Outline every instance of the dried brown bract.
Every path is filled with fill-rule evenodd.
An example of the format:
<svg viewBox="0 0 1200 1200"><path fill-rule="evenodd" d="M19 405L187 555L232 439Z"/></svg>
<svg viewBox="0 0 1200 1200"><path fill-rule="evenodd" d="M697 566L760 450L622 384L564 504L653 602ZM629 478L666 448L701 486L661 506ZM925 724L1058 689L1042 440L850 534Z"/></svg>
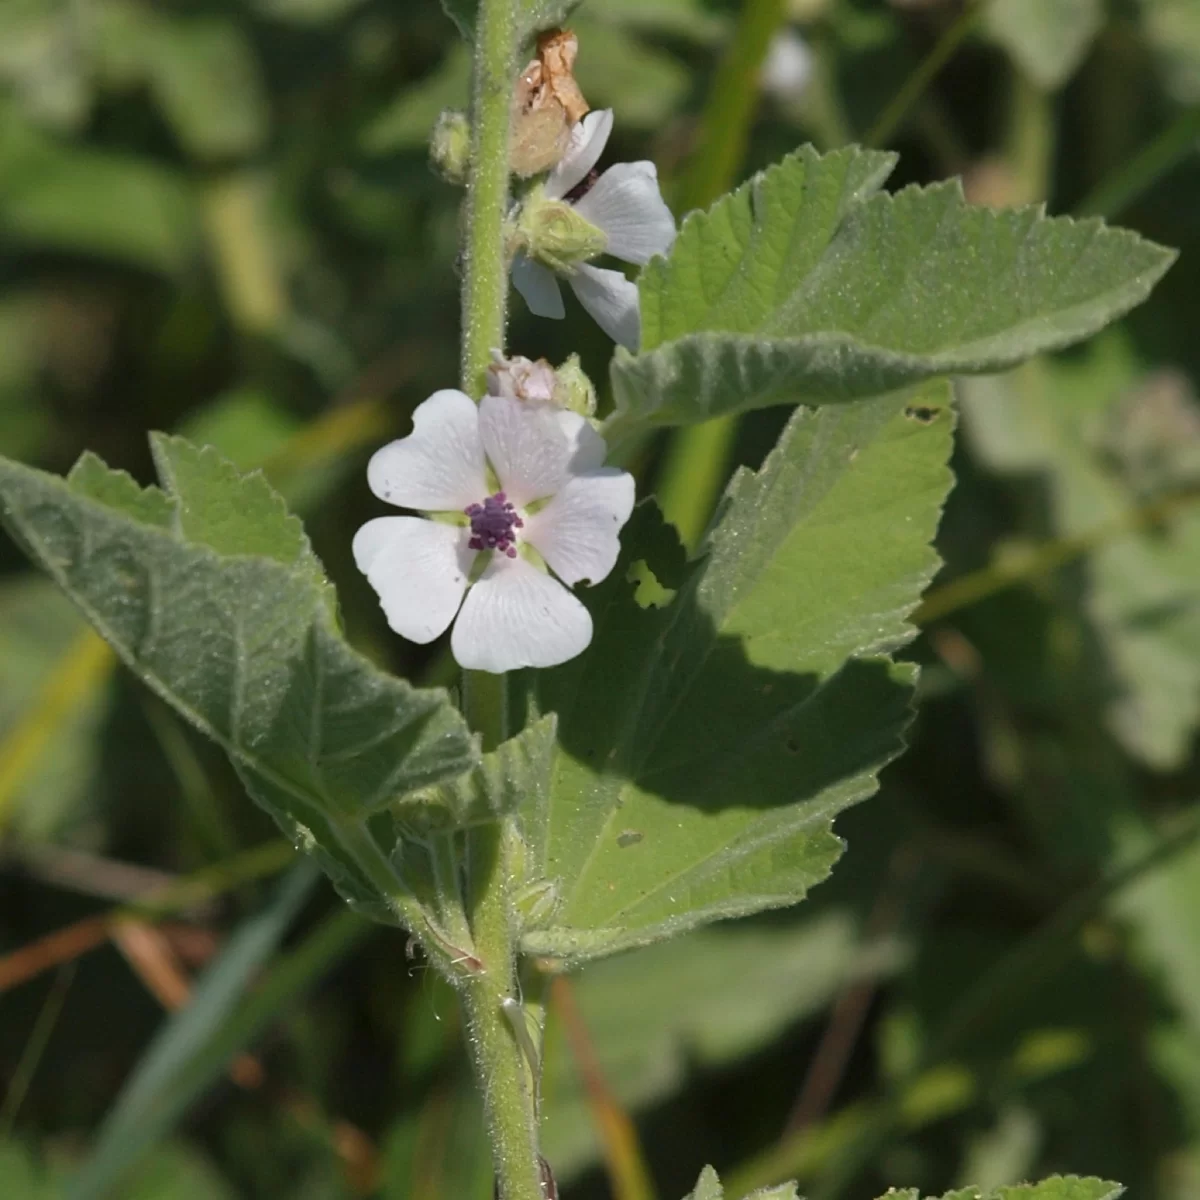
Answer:
<svg viewBox="0 0 1200 1200"><path fill-rule="evenodd" d="M573 32L565 30L551 30L538 38L537 55L521 73L514 91L510 159L513 172L524 177L547 171L557 164L567 148L571 127L589 111L589 106L575 80L573 71L578 52L578 40Z"/></svg>

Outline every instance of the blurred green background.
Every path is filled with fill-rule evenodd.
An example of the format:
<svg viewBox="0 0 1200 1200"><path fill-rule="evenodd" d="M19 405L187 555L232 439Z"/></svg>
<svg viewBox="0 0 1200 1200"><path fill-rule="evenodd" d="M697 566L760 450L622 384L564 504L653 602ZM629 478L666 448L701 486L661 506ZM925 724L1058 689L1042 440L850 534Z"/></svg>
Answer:
<svg viewBox="0 0 1200 1200"><path fill-rule="evenodd" d="M926 667L912 745L873 800L838 821L850 849L832 878L799 910L716 929L597 965L555 989L547 1047L545 1151L572 1199L675 1200L712 1161L733 1194L792 1175L819 1200L868 1200L890 1184L938 1190L1077 1170L1123 1180L1138 1200L1195 1200L1200 1190L1200 403L1200 2L1194 0L589 0L577 14L580 83L592 104L617 110L610 160L652 157L680 215L806 140L823 149L867 139L900 151L897 186L959 175L980 204L1047 202L1052 212L1101 212L1183 253L1145 307L1081 351L962 387L958 479L939 540L947 565L918 616L924 631L912 652ZM435 0L4 0L0 5L0 452L61 471L86 447L149 480L148 428L180 430L266 472L306 520L357 643L414 680L454 683L446 653L392 638L349 555L351 533L375 510L364 483L365 458L456 372L458 193L428 169L425 142L437 113L466 99L467 56ZM405 949L404 938L348 914L247 801L223 757L120 671L65 601L0 541L0 1196L80 1196L484 1199L492 1194L486 1149L452 998ZM732 465L760 461L787 415L781 410L650 447L634 466L693 540ZM562 324L533 321L514 300L513 349L558 361L576 349L601 387L610 345L576 308Z"/></svg>

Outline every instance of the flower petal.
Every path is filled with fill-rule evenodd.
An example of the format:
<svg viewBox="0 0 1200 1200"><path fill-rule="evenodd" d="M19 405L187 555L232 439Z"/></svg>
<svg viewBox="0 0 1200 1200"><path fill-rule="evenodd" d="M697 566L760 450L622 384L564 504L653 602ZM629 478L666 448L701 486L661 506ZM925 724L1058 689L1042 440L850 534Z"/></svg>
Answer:
<svg viewBox="0 0 1200 1200"><path fill-rule="evenodd" d="M585 580L596 584L611 572L619 554L619 531L629 519L635 499L635 484L632 476L625 472L611 468L572 478L545 507L526 521L525 539L537 549L554 572L570 586Z"/></svg>
<svg viewBox="0 0 1200 1200"><path fill-rule="evenodd" d="M662 197L654 164L646 161L614 165L604 172L589 191L572 205L576 212L607 235L606 252L627 262L643 264L656 254L665 254L672 246L676 237L675 220Z"/></svg>
<svg viewBox="0 0 1200 1200"><path fill-rule="evenodd" d="M412 517L384 517L369 521L356 532L352 547L356 564L378 594L390 627L404 638L423 644L432 641L448 628L460 606L476 551L469 550L465 528Z"/></svg>
<svg viewBox="0 0 1200 1200"><path fill-rule="evenodd" d="M528 667L550 667L565 662L582 652L590 644L593 626L590 614L578 599L552 577L520 557L511 560L494 554L491 562L469 592L452 632L451 647L456 660L463 668L498 673Z"/></svg>
<svg viewBox="0 0 1200 1200"><path fill-rule="evenodd" d="M384 446L372 456L368 466L368 482L372 492L381 499L398 506L429 511L454 511L480 500L486 493L485 466L476 405L468 396L458 390L444 390L435 393L414 410L412 434Z"/></svg>
<svg viewBox="0 0 1200 1200"><path fill-rule="evenodd" d="M605 332L616 342L636 352L640 341L640 317L637 286L618 271L580 265L568 279L578 299Z"/></svg>
<svg viewBox="0 0 1200 1200"><path fill-rule="evenodd" d="M572 448L569 464L570 474L577 475L593 471L603 466L607 453L607 444L586 418L575 412L567 410L557 410L554 414L560 427L564 432Z"/></svg>
<svg viewBox="0 0 1200 1200"><path fill-rule="evenodd" d="M561 160L548 176L545 182L545 194L552 199L562 199L587 176L601 156L609 139L613 125L613 110L592 110L572 127L568 147Z"/></svg>
<svg viewBox="0 0 1200 1200"><path fill-rule="evenodd" d="M533 315L553 319L563 319L566 314L559 285L553 273L539 263L534 262L519 251L514 257L511 267L511 277L513 285L523 298Z"/></svg>
<svg viewBox="0 0 1200 1200"><path fill-rule="evenodd" d="M575 446L568 438L554 410L534 407L509 397L484 396L479 411L480 431L487 456L509 501L519 507L554 494L568 479Z"/></svg>

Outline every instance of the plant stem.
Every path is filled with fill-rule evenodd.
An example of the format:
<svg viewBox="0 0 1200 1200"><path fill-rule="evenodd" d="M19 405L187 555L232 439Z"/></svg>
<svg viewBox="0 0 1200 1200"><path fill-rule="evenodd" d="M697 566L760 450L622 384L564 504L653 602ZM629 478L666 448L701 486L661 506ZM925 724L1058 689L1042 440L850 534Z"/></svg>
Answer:
<svg viewBox="0 0 1200 1200"><path fill-rule="evenodd" d="M537 1119L529 1069L501 1004L515 992L515 928L510 900L509 839L515 835L507 821L473 830L469 836L468 911L477 954L485 970L467 979L461 989L476 1076L482 1088L501 1200L544 1200L537 1144Z"/></svg>
<svg viewBox="0 0 1200 1200"><path fill-rule="evenodd" d="M508 286L504 244L504 222L508 207L510 107L514 80L513 62L516 46L515 0L480 0L474 55L472 112L471 165L467 187L462 324L461 374L464 391L476 397L482 394L491 349L503 350Z"/></svg>
<svg viewBox="0 0 1200 1200"><path fill-rule="evenodd" d="M484 751L491 751L509 736L507 682L506 676L480 671L465 671L463 675L463 710L471 728L482 736Z"/></svg>
<svg viewBox="0 0 1200 1200"><path fill-rule="evenodd" d="M1121 537L1153 525L1173 519L1200 501L1200 489L1192 487L1168 495L1127 511L1084 532L1056 539L1033 548L1018 557L997 560L989 565L950 581L930 592L911 618L918 626L925 627L959 610L980 602L1010 587L1033 580L1100 548Z"/></svg>
<svg viewBox="0 0 1200 1200"><path fill-rule="evenodd" d="M1124 210L1193 152L1200 141L1200 104L1182 112L1176 120L1142 151L1103 181L1077 208L1078 215L1112 218Z"/></svg>
<svg viewBox="0 0 1200 1200"><path fill-rule="evenodd" d="M878 119L864 140L867 147L880 147L886 144L905 122L913 105L917 102L972 30L983 13L986 0L969 0L961 15L954 21L911 75Z"/></svg>
<svg viewBox="0 0 1200 1200"><path fill-rule="evenodd" d="M1052 200L1050 193L1057 139L1052 98L1019 68L1015 68L1011 85L1010 118L1006 150L1014 182L1014 192L1006 201L1017 206Z"/></svg>
<svg viewBox="0 0 1200 1200"><path fill-rule="evenodd" d="M784 0L744 0L739 19L727 52L719 66L703 112L699 137L677 198L683 210L708 205L730 187L743 163L750 129L760 98L758 78L772 38L784 23L786 14Z"/></svg>
<svg viewBox="0 0 1200 1200"><path fill-rule="evenodd" d="M484 1100L500 1200L543 1200L534 1097L527 1065L501 1004L515 993L517 949L509 861L516 830L508 819L467 832L466 913L480 970L462 974L460 991L468 1025L469 1045ZM475 398L483 394L491 350L504 348L508 284L504 226L508 208L510 112L517 38L516 0L479 0L474 51L471 166L467 190L464 282L462 298L462 387ZM492 749L507 737L507 677L479 672L464 673L463 708L470 726L481 735L485 751Z"/></svg>

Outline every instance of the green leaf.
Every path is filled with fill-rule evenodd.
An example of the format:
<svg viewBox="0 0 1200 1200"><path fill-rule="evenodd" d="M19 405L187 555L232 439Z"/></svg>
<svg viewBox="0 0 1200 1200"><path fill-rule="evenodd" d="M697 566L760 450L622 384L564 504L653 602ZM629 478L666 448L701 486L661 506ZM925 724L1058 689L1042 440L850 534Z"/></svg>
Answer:
<svg viewBox="0 0 1200 1200"><path fill-rule="evenodd" d="M687 937L592 964L573 980L574 995L604 1080L624 1109L634 1114L679 1092L694 1073L709 1071L760 1051L793 1025L820 1012L850 980L890 974L902 961L897 944L876 945L866 954L852 915L839 909L774 929L737 923L696 932ZM543 1150L564 1185L601 1155L580 1072L553 1022L547 1037L543 1088L547 1099L542 1129Z"/></svg>
<svg viewBox="0 0 1200 1200"><path fill-rule="evenodd" d="M1040 1117L1032 1107L1009 1102L997 1114L994 1124L968 1137L967 1146L959 1173L960 1177L983 1180L982 1186L993 1189L1005 1180L1027 1178L1035 1166L1045 1138Z"/></svg>
<svg viewBox="0 0 1200 1200"><path fill-rule="evenodd" d="M1200 1039L1200 930L1195 916L1200 909L1200 844L1195 844L1173 855L1123 892L1114 904L1115 911L1130 930L1134 951L1146 974L1157 980L1196 1038ZM1122 849L1131 855L1144 851L1153 835L1130 820Z"/></svg>
<svg viewBox="0 0 1200 1200"><path fill-rule="evenodd" d="M66 479L73 494L91 499L103 506L125 514L138 523L167 530L173 529L176 516L176 506L167 495L157 488L142 488L126 471L112 470L98 456L86 450L77 461Z"/></svg>
<svg viewBox="0 0 1200 1200"><path fill-rule="evenodd" d="M167 1143L155 1152L129 1182L129 1186L122 1196L122 1200L236 1200L236 1192L205 1157L183 1143Z"/></svg>
<svg viewBox="0 0 1200 1200"><path fill-rule="evenodd" d="M1193 0L1140 0L1143 26L1146 38L1160 61L1167 88L1178 102L1189 105L1200 103L1200 10Z"/></svg>
<svg viewBox="0 0 1200 1200"><path fill-rule="evenodd" d="M318 592L329 586L299 519L289 512L282 497L273 490L260 470L243 475L212 447L197 447L182 437L151 434L151 448L161 481L177 499L173 509L181 538L191 543L205 545L223 556L249 555L269 558L299 570Z"/></svg>
<svg viewBox="0 0 1200 1200"><path fill-rule="evenodd" d="M383 155L406 150L427 149L434 125L440 113L447 109L465 108L469 94L471 64L469 53L460 45L455 45L449 51L442 62L433 72L416 84L406 88L367 124L360 135L360 142L365 152L372 155Z"/></svg>
<svg viewBox="0 0 1200 1200"><path fill-rule="evenodd" d="M713 920L795 903L827 874L842 849L830 826L836 813L875 791L877 771L901 750L915 670L886 657L914 635L906 619L938 564L930 543L951 478L946 468L952 421L944 386L907 409L895 398L796 413L761 472L736 475L702 558L685 567L678 543L651 505L640 506L625 534L622 559L606 581L585 594L597 628L592 649L574 663L539 675L533 700L538 711L559 713L559 745L548 802L526 804L522 812L531 878L557 890L562 903L548 927L525 930L524 947L531 953L575 962L657 940ZM629 577L642 577L641 594L676 589L666 606L641 608L632 595Z"/></svg>
<svg viewBox="0 0 1200 1200"><path fill-rule="evenodd" d="M81 43L79 14L66 5L50 0L8 0L0 9L0 82L30 119L38 123L66 131L76 129L86 119L92 98L88 67Z"/></svg>
<svg viewBox="0 0 1200 1200"><path fill-rule="evenodd" d="M522 41L538 31L560 25L572 10L578 6L581 0L509 0L516 7L518 27L518 38ZM441 0L443 8L459 29L462 35L469 40L474 36L479 0Z"/></svg>
<svg viewBox="0 0 1200 1200"><path fill-rule="evenodd" d="M330 592L300 530L259 476L239 477L216 454L196 450L177 439L158 439L155 448L172 493L143 489L89 457L67 481L0 459L0 518L140 678L225 749L250 793L301 847L314 851L345 896L384 920L391 914L377 887L360 868L350 842L360 847L364 821L406 792L454 778L477 762L474 740L442 691L417 689L377 670L343 641L335 625Z"/></svg>
<svg viewBox="0 0 1200 1200"><path fill-rule="evenodd" d="M253 7L264 16L303 27L318 26L340 20L362 4L364 0L255 0Z"/></svg>
<svg viewBox="0 0 1200 1200"><path fill-rule="evenodd" d="M248 38L234 21L220 18L173 16L155 19L144 65L154 94L185 149L196 158L216 160L250 155L263 146L270 128L267 101L254 52Z"/></svg>
<svg viewBox="0 0 1200 1200"><path fill-rule="evenodd" d="M535 722L488 754L471 770L446 783L410 792L395 802L393 810L406 831L416 836L490 822L502 815L513 812L523 803L544 803L556 744L557 718L551 714Z"/></svg>
<svg viewBox="0 0 1200 1200"><path fill-rule="evenodd" d="M1021 69L1040 87L1046 90L1057 90L1075 73L1103 24L1105 14L1101 0L991 0L985 10L985 27L991 38L1006 48Z"/></svg>
<svg viewBox="0 0 1200 1200"><path fill-rule="evenodd" d="M1200 426L1187 382L1169 374L1141 375L1126 342L1111 334L1081 360L1069 362L1038 361L1005 378L965 382L962 393L970 444L987 465L1022 482L1034 473L1048 484L1051 531L1062 538L1090 535L1175 492L1183 494L1200 482ZM1140 530L1115 528L1088 553L1083 607L1099 639L1104 674L1117 683L1100 698L1110 730L1129 751L1161 771L1186 763L1200 718L1200 611L1194 602L1200 583L1200 511L1194 503L1180 504L1161 525Z"/></svg>
<svg viewBox="0 0 1200 1200"><path fill-rule="evenodd" d="M49 138L0 110L0 223L17 244L96 255L156 271L175 272L185 265L199 243L199 218L193 196L181 176L151 162L130 155L88 149Z"/></svg>
<svg viewBox="0 0 1200 1200"><path fill-rule="evenodd" d="M684 223L670 257L652 261L641 274L642 353L619 350L611 366L616 427L683 424L775 404L826 404L874 396L946 374L995 372L1046 350L1084 339L1144 299L1175 255L1129 232L1108 229L1100 222L1045 217L1039 207L1001 212L967 205L957 181L888 194L877 192L893 162L889 156L852 148L821 156L807 146Z"/></svg>
<svg viewBox="0 0 1200 1200"><path fill-rule="evenodd" d="M710 1166L705 1166L692 1192L683 1200L723 1200L723 1190L717 1172Z"/></svg>
<svg viewBox="0 0 1200 1200"><path fill-rule="evenodd" d="M940 1200L1116 1200L1124 1191L1122 1185L1092 1177L1086 1178L1074 1176L1053 1176L1039 1183L1003 1187L987 1192L971 1187L954 1190L942 1196ZM897 1192L893 1190L878 1200L919 1200L919 1193L915 1188Z"/></svg>
<svg viewBox="0 0 1200 1200"><path fill-rule="evenodd" d="M710 1166L705 1166L695 1187L683 1200L724 1200L724 1191L716 1171ZM744 1200L799 1200L796 1185L792 1183L756 1190Z"/></svg>
<svg viewBox="0 0 1200 1200"><path fill-rule="evenodd" d="M18 1142L1 1142L0 1147L0 1176L4 1181L7 1195L13 1200L47 1200L55 1193L48 1182L43 1179L41 1170L32 1153Z"/></svg>

